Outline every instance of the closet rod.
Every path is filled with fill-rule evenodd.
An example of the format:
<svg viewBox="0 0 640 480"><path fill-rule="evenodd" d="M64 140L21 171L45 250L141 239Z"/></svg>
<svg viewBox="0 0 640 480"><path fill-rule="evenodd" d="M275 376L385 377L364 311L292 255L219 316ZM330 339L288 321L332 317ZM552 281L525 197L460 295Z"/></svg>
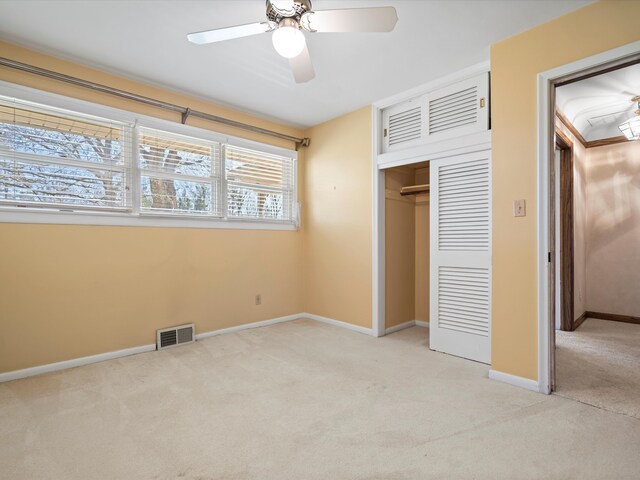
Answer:
<svg viewBox="0 0 640 480"><path fill-rule="evenodd" d="M401 187L400 192L402 196L412 195L416 195L421 193L425 193L430 191L430 184L422 184L418 185Z"/></svg>
<svg viewBox="0 0 640 480"><path fill-rule="evenodd" d="M310 143L310 138L300 138L222 117L184 107L111 87L38 67L15 61L4 57L0 57L0 65L33 74L104 93L116 96L147 105L179 113L181 114L181 123L185 124L189 115L221 124L293 142L297 151L302 147L308 147Z"/></svg>

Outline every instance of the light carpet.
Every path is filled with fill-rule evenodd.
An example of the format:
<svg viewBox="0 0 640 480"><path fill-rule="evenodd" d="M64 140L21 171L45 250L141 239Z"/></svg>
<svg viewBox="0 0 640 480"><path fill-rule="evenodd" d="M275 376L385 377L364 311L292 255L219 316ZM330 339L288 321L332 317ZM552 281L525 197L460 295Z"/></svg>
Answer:
<svg viewBox="0 0 640 480"><path fill-rule="evenodd" d="M640 419L640 325L595 319L588 319L574 332L556 331L556 376L557 394L615 412L631 416Z"/></svg>
<svg viewBox="0 0 640 480"><path fill-rule="evenodd" d="M309 320L300 320L211 338L178 348L153 352L11 382L0 385L0 477L13 480L28 479L258 479L262 480L357 479L399 480L404 479L636 479L640 470L640 421L556 396L546 396L487 379L488 366L428 350L428 330L417 326L380 339Z"/></svg>

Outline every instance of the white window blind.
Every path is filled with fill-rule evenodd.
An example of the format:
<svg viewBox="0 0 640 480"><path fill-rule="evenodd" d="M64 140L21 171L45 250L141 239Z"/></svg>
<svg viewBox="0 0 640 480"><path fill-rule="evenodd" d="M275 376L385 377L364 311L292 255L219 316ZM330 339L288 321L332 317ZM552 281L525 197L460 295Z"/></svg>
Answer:
<svg viewBox="0 0 640 480"><path fill-rule="evenodd" d="M42 92L16 99L0 86L0 221L10 221L14 218L21 222L32 219L34 223L50 223L136 225L176 225L203 228L250 228L285 230L294 228L297 223L296 192L296 152L225 136L217 133L70 99ZM35 102L50 95L53 106ZM92 215L88 211L101 211Z"/></svg>
<svg viewBox="0 0 640 480"><path fill-rule="evenodd" d="M9 99L0 99L0 203L19 206L44 207L58 207L71 210L86 209L130 210L131 198L129 191L131 156L131 143L130 128L124 124Z"/></svg>
<svg viewBox="0 0 640 480"><path fill-rule="evenodd" d="M270 154L254 150L229 145L225 145L224 151L227 194L227 216L232 218L256 219L287 222L295 222L295 166L293 158Z"/></svg>
<svg viewBox="0 0 640 480"><path fill-rule="evenodd" d="M153 213L222 216L221 202L220 144L180 135L176 135L140 127L138 139L141 188L141 212Z"/></svg>

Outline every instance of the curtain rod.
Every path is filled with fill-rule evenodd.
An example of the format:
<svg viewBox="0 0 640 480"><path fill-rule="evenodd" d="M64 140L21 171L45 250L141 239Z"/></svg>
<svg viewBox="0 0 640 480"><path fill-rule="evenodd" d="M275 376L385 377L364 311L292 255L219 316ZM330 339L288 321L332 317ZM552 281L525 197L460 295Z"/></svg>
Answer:
<svg viewBox="0 0 640 480"><path fill-rule="evenodd" d="M311 144L309 138L299 138L237 121L184 107L100 84L19 62L0 56L0 65L67 83L141 103L181 114L181 123L185 124L188 118L192 116L233 127L294 142L296 151L303 147L307 147Z"/></svg>

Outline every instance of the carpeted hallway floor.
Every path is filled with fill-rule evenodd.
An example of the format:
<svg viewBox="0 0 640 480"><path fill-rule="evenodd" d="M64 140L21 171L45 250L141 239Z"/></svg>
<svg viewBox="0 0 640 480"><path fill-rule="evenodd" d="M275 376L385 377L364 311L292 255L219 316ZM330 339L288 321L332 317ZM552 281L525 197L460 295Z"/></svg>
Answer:
<svg viewBox="0 0 640 480"><path fill-rule="evenodd" d="M588 319L574 332L556 331L556 374L557 394L618 413L632 416L640 420L640 325L593 319Z"/></svg>
<svg viewBox="0 0 640 480"><path fill-rule="evenodd" d="M321 480L359 479L396 480L405 479L636 479L640 470L640 421L557 396L545 396L487 379L486 365L428 351L427 329L415 327L379 339L309 320L301 320L211 338L166 351L153 352L17 381L0 384L0 477L8 479L199 479Z"/></svg>

